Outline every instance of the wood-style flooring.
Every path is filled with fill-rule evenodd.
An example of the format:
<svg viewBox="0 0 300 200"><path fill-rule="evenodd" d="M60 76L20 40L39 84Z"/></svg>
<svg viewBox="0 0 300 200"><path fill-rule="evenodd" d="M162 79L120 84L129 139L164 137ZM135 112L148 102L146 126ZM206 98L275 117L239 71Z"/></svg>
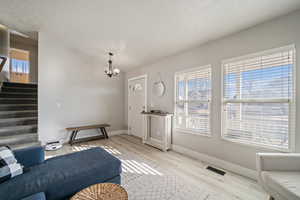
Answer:
<svg viewBox="0 0 300 200"><path fill-rule="evenodd" d="M230 172L228 172L223 176L214 173L206 169L207 165L206 163L196 160L180 154L173 151L163 152L147 145L142 144L141 139L127 135L116 135L118 136L113 136L106 140L100 140L81 143L72 146L66 145L61 149L57 151L47 152L46 157L50 157L87 149L88 148L98 146L104 148L108 151L121 152L132 152L148 160L152 160L160 165L160 167L164 168L180 177L190 184L197 185L202 182L205 182L209 189L223 194L233 200L267 200L268 196L258 184L256 181L247 178Z"/></svg>

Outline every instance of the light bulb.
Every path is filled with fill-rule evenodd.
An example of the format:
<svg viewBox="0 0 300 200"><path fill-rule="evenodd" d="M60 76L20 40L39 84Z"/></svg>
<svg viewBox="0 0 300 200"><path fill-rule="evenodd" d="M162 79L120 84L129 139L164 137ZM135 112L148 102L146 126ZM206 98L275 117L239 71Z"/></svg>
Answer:
<svg viewBox="0 0 300 200"><path fill-rule="evenodd" d="M113 70L113 74L116 75L118 75L120 72L120 70L116 68L116 69Z"/></svg>

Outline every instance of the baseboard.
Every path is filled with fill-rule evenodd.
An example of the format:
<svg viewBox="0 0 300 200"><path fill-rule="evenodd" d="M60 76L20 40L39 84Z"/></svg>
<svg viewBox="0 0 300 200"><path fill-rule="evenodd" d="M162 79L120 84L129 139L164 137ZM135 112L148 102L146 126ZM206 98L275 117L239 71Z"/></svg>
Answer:
<svg viewBox="0 0 300 200"><path fill-rule="evenodd" d="M254 170L247 168L241 166L221 159L197 152L187 148L177 145L172 144L172 150L174 151L193 158L198 160L203 161L215 166L235 173L252 179L257 180L257 172Z"/></svg>
<svg viewBox="0 0 300 200"><path fill-rule="evenodd" d="M128 134L128 130L117 130L113 131L109 131L108 134L110 136L112 136L124 134Z"/></svg>

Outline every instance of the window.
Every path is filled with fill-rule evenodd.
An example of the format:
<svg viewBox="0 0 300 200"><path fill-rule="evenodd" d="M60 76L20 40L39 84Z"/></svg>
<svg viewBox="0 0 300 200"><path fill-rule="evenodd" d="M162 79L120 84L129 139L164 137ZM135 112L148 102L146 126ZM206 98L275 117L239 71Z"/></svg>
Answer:
<svg viewBox="0 0 300 200"><path fill-rule="evenodd" d="M30 79L29 76L30 70L29 53L30 55L29 51L28 51L17 49L12 48L10 51L10 80L11 82L28 83Z"/></svg>
<svg viewBox="0 0 300 200"><path fill-rule="evenodd" d="M292 46L288 46L240 58L229 60L223 62L223 123L222 138L237 142L279 149L288 151L293 149L294 115L294 78L295 48Z"/></svg>
<svg viewBox="0 0 300 200"><path fill-rule="evenodd" d="M175 98L175 128L184 132L189 132L197 134L206 135L210 135L210 113L211 91L211 66L200 67L191 71L185 72L180 72L176 73L175 78L176 91Z"/></svg>
<svg viewBox="0 0 300 200"><path fill-rule="evenodd" d="M18 73L29 74L29 61L25 60L20 60L12 58L11 61L11 68L12 72Z"/></svg>

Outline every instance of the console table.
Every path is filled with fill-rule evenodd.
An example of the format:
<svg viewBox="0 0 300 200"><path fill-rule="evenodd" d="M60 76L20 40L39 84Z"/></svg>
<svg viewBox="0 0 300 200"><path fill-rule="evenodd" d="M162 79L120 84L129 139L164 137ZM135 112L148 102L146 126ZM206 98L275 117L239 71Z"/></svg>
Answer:
<svg viewBox="0 0 300 200"><path fill-rule="evenodd" d="M172 124L173 114L169 113L158 113L146 112L142 112L143 118L143 143L147 144L162 150L162 151L166 151L171 148L172 126Z"/></svg>

